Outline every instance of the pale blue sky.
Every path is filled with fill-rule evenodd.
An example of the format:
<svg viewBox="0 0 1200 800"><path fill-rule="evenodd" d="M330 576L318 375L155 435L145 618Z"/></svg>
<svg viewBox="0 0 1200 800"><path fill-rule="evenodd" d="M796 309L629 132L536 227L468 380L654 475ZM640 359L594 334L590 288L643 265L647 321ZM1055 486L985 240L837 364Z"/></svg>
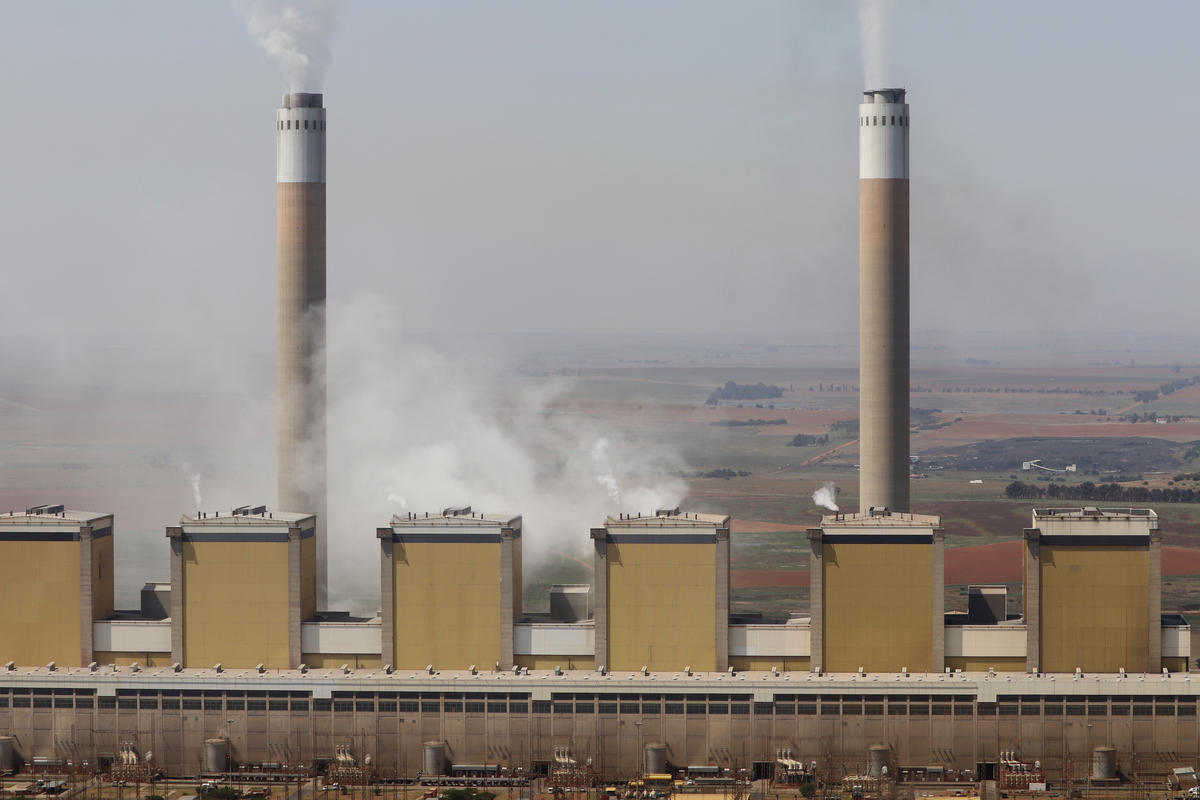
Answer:
<svg viewBox="0 0 1200 800"><path fill-rule="evenodd" d="M343 3L325 87L329 112L329 287L334 301L372 290L394 302L412 331L794 331L855 330L857 323L856 105L862 82L854 5L841 2L594 2L553 0L366 2ZM893 14L891 83L908 86L913 118L913 327L933 329L1155 329L1194 333L1199 170L1197 163L1200 4L1188 2L898 2ZM0 213L7 303L0 336L37 337L51 308L67 333L101 318L117 336L140 336L207 327L268 342L274 331L274 110L283 87L278 73L225 2L49 2L7 3L0 50L7 150Z"/></svg>

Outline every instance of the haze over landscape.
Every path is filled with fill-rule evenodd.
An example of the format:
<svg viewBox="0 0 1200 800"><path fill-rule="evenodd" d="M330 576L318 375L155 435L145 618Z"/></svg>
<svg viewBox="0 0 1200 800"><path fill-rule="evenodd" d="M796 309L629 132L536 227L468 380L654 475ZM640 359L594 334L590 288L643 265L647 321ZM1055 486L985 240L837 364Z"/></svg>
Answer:
<svg viewBox="0 0 1200 800"><path fill-rule="evenodd" d="M858 12L852 4L775 2L316 4L329 61L319 85L291 87L267 51L280 55L269 3L150 5L122 9L70 3L13 6L2 51L11 148L0 227L7 245L8 308L0 321L2 496L16 508L50 500L117 512L123 591L166 569L162 529L185 511L274 499L274 105L288 88L325 92L329 118L330 509L333 528L354 534L332 552L339 600L369 609L375 598L349 589L389 514L464 502L525 515L532 559L546 558L562 578L602 514L679 503L750 520L735 569L793 568L781 543L819 514L810 497L828 479L853 494L855 455L851 422L857 409L857 141L852 104L865 83ZM896 3L878 32L888 53L866 68L907 89L914 109L912 212L913 407L931 409L912 441L928 459L957 447L1016 437L1141 436L1174 443L1135 468L1101 460L1092 479L1168 477L1195 467L1200 397L1191 385L1144 403L1133 395L1200 373L1193 321L1196 163L1189 155L1198 112L1186 102L1196 60L1189 37L1200 13L1192 4L966 4ZM913 496L940 507L964 545L1017 535L1029 505L1003 494L1022 461L1058 453L1039 445L1017 449L985 470L942 464ZM704 403L725 381L781 386L778 399ZM1200 529L1198 506L1184 502L1172 508L1176 546ZM744 584L742 598L786 613L795 595L763 599ZM1167 416L1162 426L1120 420L1120 412ZM830 438L792 448L796 435Z"/></svg>

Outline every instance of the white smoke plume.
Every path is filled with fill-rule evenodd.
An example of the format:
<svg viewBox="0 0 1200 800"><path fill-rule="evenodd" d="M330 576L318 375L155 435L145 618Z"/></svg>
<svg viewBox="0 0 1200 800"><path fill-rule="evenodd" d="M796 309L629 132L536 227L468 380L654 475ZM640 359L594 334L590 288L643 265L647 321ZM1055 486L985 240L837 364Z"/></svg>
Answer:
<svg viewBox="0 0 1200 800"><path fill-rule="evenodd" d="M330 42L336 30L336 2L332 0L232 0L233 7L243 20L247 30L263 50L278 64L289 91L311 91L323 88L325 70L331 61Z"/></svg>
<svg viewBox="0 0 1200 800"><path fill-rule="evenodd" d="M827 481L812 494L812 499L815 505L822 507L835 512L840 510L836 502L837 489L834 482Z"/></svg>
<svg viewBox="0 0 1200 800"><path fill-rule="evenodd" d="M193 473L190 478L190 482L192 490L195 507L198 510L202 509L202 498L200 486L200 481L201 477L199 473Z"/></svg>
<svg viewBox="0 0 1200 800"><path fill-rule="evenodd" d="M648 512L677 505L686 493L686 483L673 475L685 466L678 456L655 445L634 441L572 413L555 413L569 385L561 379L521 378L503 363L452 357L431 347L405 341L400 318L404 309L373 296L331 305L328 314L329 607L373 612L378 602L378 578L379 555L376 529L389 523L393 514L435 512L449 506L471 505L475 512L521 514L524 522L522 552L527 574L551 556L586 556L590 545L589 530L622 510Z"/></svg>
<svg viewBox="0 0 1200 800"><path fill-rule="evenodd" d="M864 88L871 89L888 87L892 76L889 52L892 0L858 0L858 16L864 83Z"/></svg>

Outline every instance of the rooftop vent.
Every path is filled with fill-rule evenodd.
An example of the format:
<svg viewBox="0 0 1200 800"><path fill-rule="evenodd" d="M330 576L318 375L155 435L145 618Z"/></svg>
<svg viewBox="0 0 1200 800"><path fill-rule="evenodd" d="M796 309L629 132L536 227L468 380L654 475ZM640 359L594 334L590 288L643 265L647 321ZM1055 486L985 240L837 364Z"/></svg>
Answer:
<svg viewBox="0 0 1200 800"><path fill-rule="evenodd" d="M45 504L26 509L26 513L30 515L55 515L64 513L66 507L61 504Z"/></svg>
<svg viewBox="0 0 1200 800"><path fill-rule="evenodd" d="M472 515L472 510L471 506L467 505L466 506L450 507L443 509L442 514L443 516L452 517Z"/></svg>
<svg viewBox="0 0 1200 800"><path fill-rule="evenodd" d="M679 516L681 512L679 506L673 508L657 509L655 513L656 517L662 517Z"/></svg>
<svg viewBox="0 0 1200 800"><path fill-rule="evenodd" d="M235 516L248 516L265 514L267 506L263 505L255 506L245 505L233 509L231 513Z"/></svg>

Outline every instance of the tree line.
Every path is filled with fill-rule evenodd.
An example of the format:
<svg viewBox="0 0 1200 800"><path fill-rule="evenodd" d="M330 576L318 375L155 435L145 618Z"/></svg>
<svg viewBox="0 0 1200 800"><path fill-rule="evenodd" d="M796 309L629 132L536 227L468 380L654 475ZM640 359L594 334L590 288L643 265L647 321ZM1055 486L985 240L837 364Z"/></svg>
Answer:
<svg viewBox="0 0 1200 800"><path fill-rule="evenodd" d="M1131 503L1191 503L1200 502L1200 490L1174 487L1154 488L1139 486L1127 487L1117 483L1097 484L1089 481L1078 484L1064 484L1052 483L1045 486L1030 484L1017 480L1008 485L1004 492L1009 499L1049 499Z"/></svg>

